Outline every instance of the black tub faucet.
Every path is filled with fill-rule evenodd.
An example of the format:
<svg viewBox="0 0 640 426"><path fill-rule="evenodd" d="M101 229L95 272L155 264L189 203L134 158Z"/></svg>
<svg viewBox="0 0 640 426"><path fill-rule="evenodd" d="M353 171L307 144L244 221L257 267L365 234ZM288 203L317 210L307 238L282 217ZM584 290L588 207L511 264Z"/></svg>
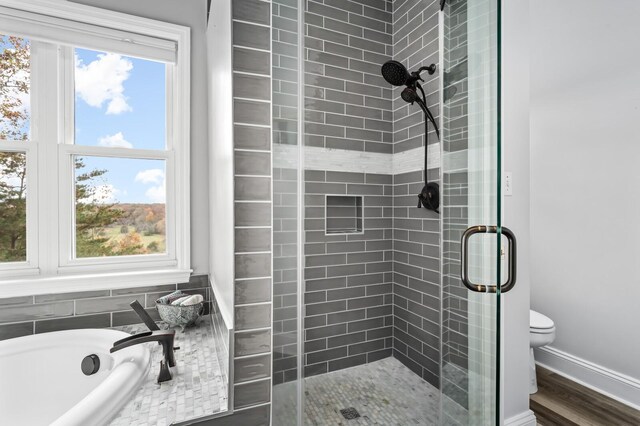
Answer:
<svg viewBox="0 0 640 426"><path fill-rule="evenodd" d="M145 324L150 331L155 331L160 329L156 323L137 300L133 300L130 304L131 307L135 312L138 316Z"/></svg>
<svg viewBox="0 0 640 426"><path fill-rule="evenodd" d="M116 341L110 350L110 354L131 346L149 342L157 342L162 345L164 360L160 362L160 372L158 376L157 382L160 383L173 379L169 367L175 367L174 346L175 330L158 330L141 333Z"/></svg>

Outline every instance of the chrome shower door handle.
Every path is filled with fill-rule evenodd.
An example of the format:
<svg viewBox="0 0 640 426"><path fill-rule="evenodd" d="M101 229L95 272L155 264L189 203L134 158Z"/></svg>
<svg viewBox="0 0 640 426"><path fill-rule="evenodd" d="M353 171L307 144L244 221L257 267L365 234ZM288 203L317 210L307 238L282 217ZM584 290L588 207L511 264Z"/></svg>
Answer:
<svg viewBox="0 0 640 426"><path fill-rule="evenodd" d="M461 279L464 285L470 290L475 292L492 293L497 293L498 286L494 284L476 284L472 282L469 277L468 252L468 243L471 236L480 233L490 233L497 234L498 230L496 226L477 225L469 228L463 233L461 241ZM501 234L505 236L509 242L508 280L500 286L500 292L503 293L507 292L513 288L516 282L517 268L517 244L515 236L511 230L505 227L501 227Z"/></svg>

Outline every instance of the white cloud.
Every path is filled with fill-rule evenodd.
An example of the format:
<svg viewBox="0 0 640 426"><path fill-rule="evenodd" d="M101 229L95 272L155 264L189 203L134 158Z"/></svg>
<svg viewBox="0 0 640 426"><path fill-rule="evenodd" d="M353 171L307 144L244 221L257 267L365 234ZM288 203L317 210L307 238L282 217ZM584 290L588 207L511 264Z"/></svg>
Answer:
<svg viewBox="0 0 640 426"><path fill-rule="evenodd" d="M109 103L107 109L106 114L113 115L117 115L123 112L127 112L133 110L127 103L125 97L121 96L122 97L114 97Z"/></svg>
<svg viewBox="0 0 640 426"><path fill-rule="evenodd" d="M112 53L98 54L98 59L86 64L76 56L75 67L75 87L77 95L92 107L101 108L106 101L107 105L106 114L119 114L132 110L124 93L123 83L129 78L133 65L131 61L117 54Z"/></svg>
<svg viewBox="0 0 640 426"><path fill-rule="evenodd" d="M164 171L161 169L148 169L138 172L135 178L135 182L140 182L144 184L154 184L152 187L148 188L144 195L152 202L163 203L166 201L166 181Z"/></svg>
<svg viewBox="0 0 640 426"><path fill-rule="evenodd" d="M149 169L138 172L135 178L135 182L140 182L144 184L157 183L155 184L161 183L164 179L164 171L160 169Z"/></svg>
<svg viewBox="0 0 640 426"><path fill-rule="evenodd" d="M125 139L121 131L113 135L109 135L99 138L98 144L99 146L108 147L129 148L133 148L133 145Z"/></svg>
<svg viewBox="0 0 640 426"><path fill-rule="evenodd" d="M112 184L102 184L94 187L94 191L92 195L88 197L81 200L80 201L85 204L107 204L112 203L116 201L116 196L120 194L120 190L116 189Z"/></svg>
<svg viewBox="0 0 640 426"><path fill-rule="evenodd" d="M166 200L166 191L165 182L164 179L160 185L151 187L144 193L150 201L158 203L164 203Z"/></svg>

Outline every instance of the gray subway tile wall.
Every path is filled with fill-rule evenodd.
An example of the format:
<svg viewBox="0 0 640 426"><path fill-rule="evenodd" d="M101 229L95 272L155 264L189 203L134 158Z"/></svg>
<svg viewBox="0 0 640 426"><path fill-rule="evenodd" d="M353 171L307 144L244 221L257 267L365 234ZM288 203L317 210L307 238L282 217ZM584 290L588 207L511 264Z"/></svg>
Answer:
<svg viewBox="0 0 640 426"><path fill-rule="evenodd" d="M106 328L142 322L129 305L133 300L139 301L154 320L160 320L155 307L155 301L158 297L179 289L192 294L200 294L205 298L207 314L210 310L211 293L207 275L193 275L188 283L127 288L119 289L49 294L0 299L0 340L46 332L85 328Z"/></svg>
<svg viewBox="0 0 640 426"><path fill-rule="evenodd" d="M363 173L344 173L316 170L306 170L305 195L305 234L307 245L313 253L305 252L305 314L304 318L305 338L305 376L319 374L353 366L391 355L392 349L392 225L392 208L379 197L372 197L366 194L383 194L386 186L391 189L392 175L371 175ZM325 194L358 193L366 207L362 233L326 234L326 215L328 208ZM355 210L354 196L347 202L352 204L351 210Z"/></svg>
<svg viewBox="0 0 640 426"><path fill-rule="evenodd" d="M260 379L269 378L271 373L271 358L269 354L262 355L252 358L241 358L236 360L234 364L234 381L238 383Z"/></svg>
<svg viewBox="0 0 640 426"><path fill-rule="evenodd" d="M440 342L442 318L441 305L440 251L441 247L440 215L422 208L417 208L417 196L424 184L424 171L413 171L394 175L393 215L394 327L394 356L417 374L436 387L440 387ZM395 0L393 4L393 47L394 59L404 63L409 70L439 62L438 49L438 21L439 1ZM425 146L423 112L415 105L408 104L400 98L401 88L395 88L393 95L393 152L398 153ZM439 78L443 70L439 69L433 76L423 73L427 103L437 121L439 117ZM429 181L440 183L440 169L430 169L428 173ZM429 125L428 144L438 142L434 129Z"/></svg>
<svg viewBox="0 0 640 426"><path fill-rule="evenodd" d="M238 150L242 149L263 151L270 152L271 146L271 129L264 127L256 127L239 124L235 124L233 128L234 130L234 147Z"/></svg>
<svg viewBox="0 0 640 426"><path fill-rule="evenodd" d="M440 6L440 1L397 0L393 1L393 47L394 59L403 63L411 71L423 65L427 66L433 63L439 64L438 17ZM400 95L402 88L396 88L393 93L393 139L394 154L423 146L423 140L424 128L422 111L415 105L408 104L401 99ZM437 122L439 118L439 80L442 70L438 69L434 76L429 76L426 72L421 75L425 80L423 87L427 96L427 103ZM429 124L429 144L438 142L433 127Z"/></svg>
<svg viewBox="0 0 640 426"><path fill-rule="evenodd" d="M392 55L391 30L391 1L364 2L350 1L320 1L308 0L306 9L305 58L305 139L307 145L338 149L386 153L392 153L392 115L391 88L380 76L380 65Z"/></svg>
<svg viewBox="0 0 640 426"><path fill-rule="evenodd" d="M270 378L265 378L247 383L239 383L235 380L239 378L234 377L234 408L237 410L261 404L267 404L271 402L271 382Z"/></svg>
<svg viewBox="0 0 640 426"><path fill-rule="evenodd" d="M243 175L265 176L269 176L271 172L271 155L267 152L236 151L234 157L234 162L236 173Z"/></svg>
<svg viewBox="0 0 640 426"><path fill-rule="evenodd" d="M234 108L233 112L234 128L234 163L235 273L234 316L235 320L233 358L233 406L235 413L228 417L210 420L201 424L225 424L251 418L251 425L269 424L271 387L270 366L266 359L270 358L272 321L271 310L272 245L271 240L272 226L269 220L272 202L271 155L272 102L271 2L256 0L232 0Z"/></svg>

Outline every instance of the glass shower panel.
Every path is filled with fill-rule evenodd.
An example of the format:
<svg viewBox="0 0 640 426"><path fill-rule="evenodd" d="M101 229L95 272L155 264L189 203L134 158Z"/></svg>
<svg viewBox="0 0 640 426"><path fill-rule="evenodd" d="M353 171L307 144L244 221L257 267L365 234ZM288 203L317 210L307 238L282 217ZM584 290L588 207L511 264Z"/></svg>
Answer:
<svg viewBox="0 0 640 426"><path fill-rule="evenodd" d="M299 317L301 272L299 251L301 247L301 192L300 135L299 126L301 117L299 75L300 67L298 17L299 1L273 0L272 5L272 67L273 193L273 314L272 425L293 426L300 424L302 408L301 378L301 346Z"/></svg>
<svg viewBox="0 0 640 426"><path fill-rule="evenodd" d="M500 175L498 69L499 47L499 20L497 0L449 0L444 9L444 25L443 144L443 319L441 373L442 378L441 399L442 424L461 425L481 424L486 425L497 424L499 415L499 299L495 293L480 293L469 290L461 281L461 237L467 228L478 225L497 226L498 233L479 233L470 238L468 245L468 278L473 283L494 285L500 281L498 242L500 226L500 198L499 189Z"/></svg>

